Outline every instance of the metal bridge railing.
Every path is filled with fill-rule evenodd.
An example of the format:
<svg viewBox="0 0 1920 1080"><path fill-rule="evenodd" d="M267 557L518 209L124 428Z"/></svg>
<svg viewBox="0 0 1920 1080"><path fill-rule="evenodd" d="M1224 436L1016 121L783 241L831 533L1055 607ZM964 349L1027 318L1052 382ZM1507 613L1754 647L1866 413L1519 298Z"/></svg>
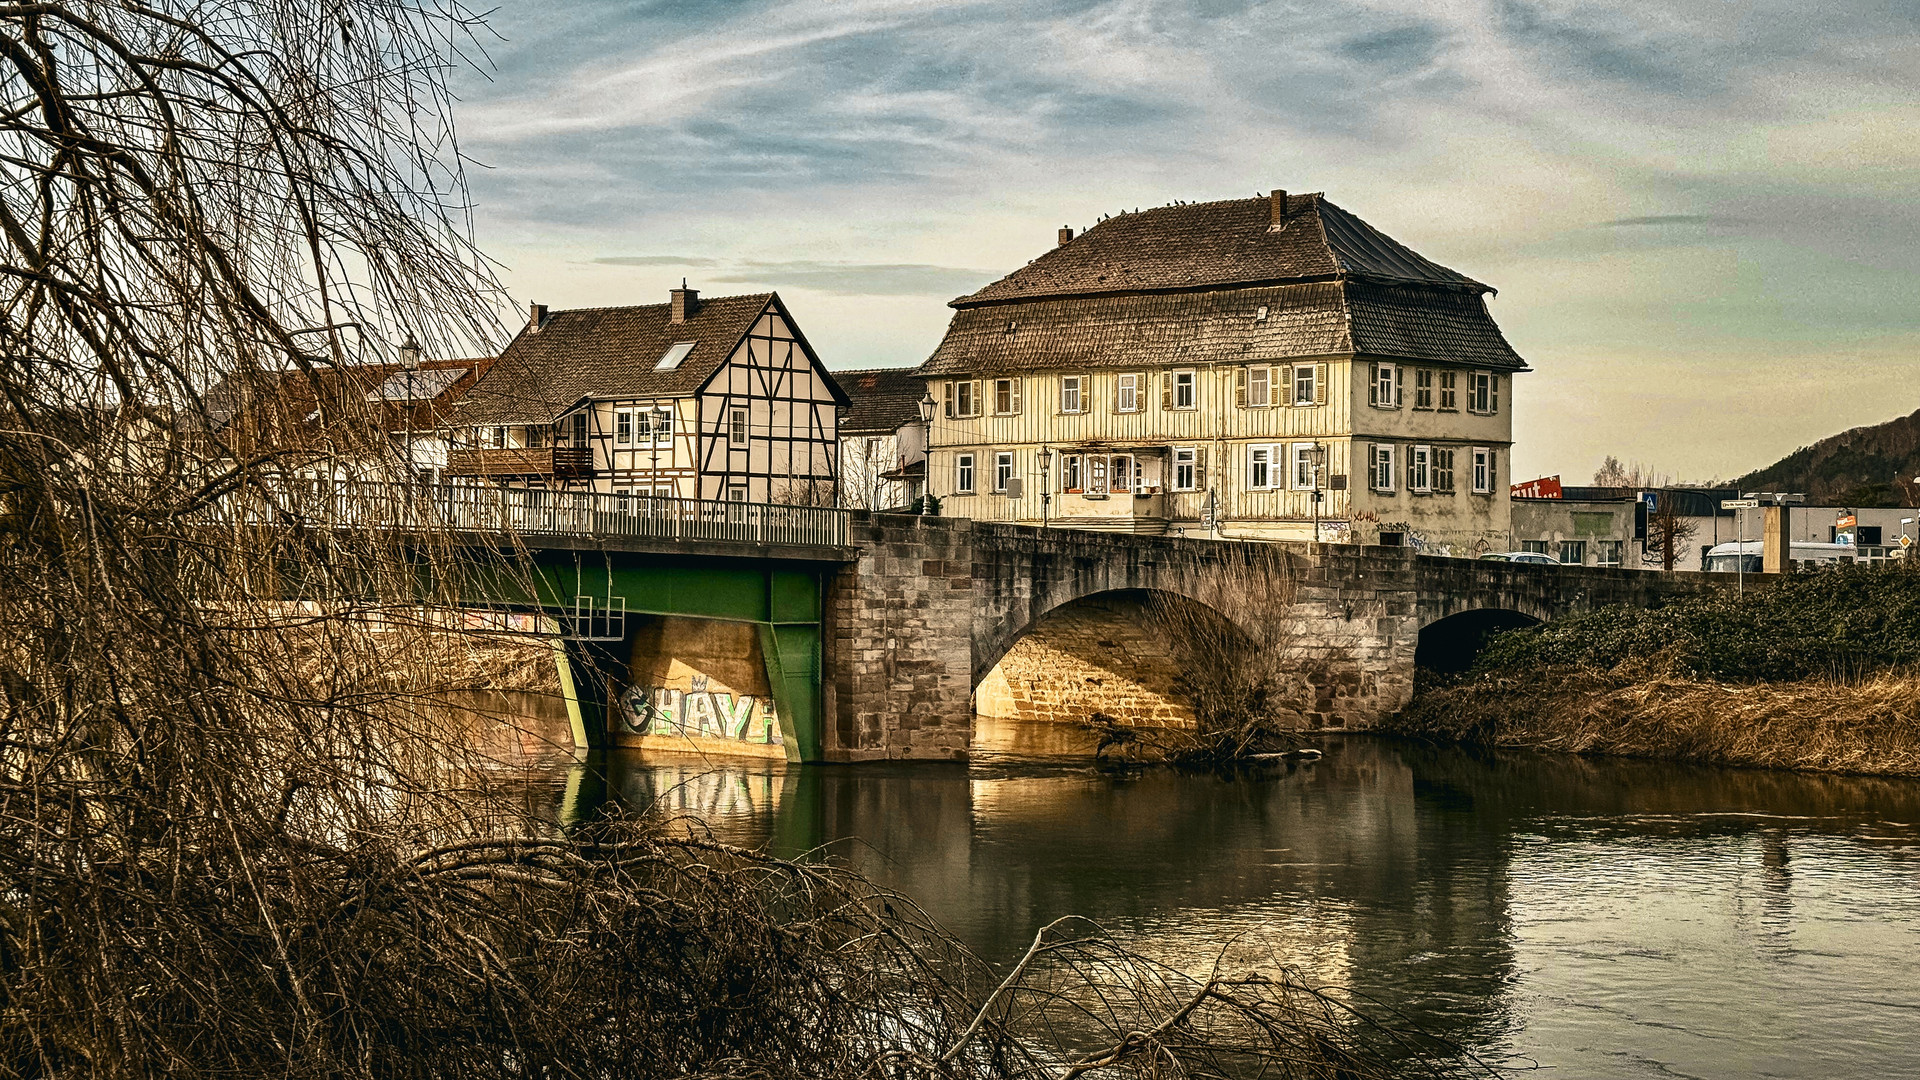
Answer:
<svg viewBox="0 0 1920 1080"><path fill-rule="evenodd" d="M318 528L369 527L416 531L458 531L534 537L549 536L728 542L804 546L847 546L850 512L835 508L581 492L511 489L494 487L302 479L281 480L230 494L215 509L216 517L253 524L301 525Z"/></svg>

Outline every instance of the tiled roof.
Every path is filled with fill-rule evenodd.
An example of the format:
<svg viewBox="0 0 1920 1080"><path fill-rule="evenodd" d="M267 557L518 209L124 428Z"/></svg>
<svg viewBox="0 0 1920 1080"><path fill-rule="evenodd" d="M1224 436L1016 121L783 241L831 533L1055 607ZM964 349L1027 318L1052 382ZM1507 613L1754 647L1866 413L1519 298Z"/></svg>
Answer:
<svg viewBox="0 0 1920 1080"><path fill-rule="evenodd" d="M1390 282L1411 282L1477 293L1491 288L1425 258L1315 193L1288 196L1284 228L1272 229L1273 200L1269 197L1163 207L1109 218L1003 278L951 303L956 307L1050 296L1084 296L1123 292L1186 289L1324 279L1343 276Z"/></svg>
<svg viewBox="0 0 1920 1080"><path fill-rule="evenodd" d="M461 426L551 422L582 399L673 397L694 393L724 362L762 313L778 301L774 293L700 299L696 310L682 323L672 323L670 303L550 311L536 333L524 328L503 352L497 364L476 387L456 417ZM662 372L656 366L670 347L689 341L695 347L678 366Z"/></svg>
<svg viewBox="0 0 1920 1080"><path fill-rule="evenodd" d="M842 434L892 434L906 424L920 420L918 403L926 391L925 382L910 367L831 372L832 377L851 398L851 406L840 414L837 430Z"/></svg>
<svg viewBox="0 0 1920 1080"><path fill-rule="evenodd" d="M1518 369L1525 367L1487 314L1481 296L1448 290L1325 281L1306 284L1078 298L1045 298L1016 303L961 308L953 316L945 339L917 372L921 377L1040 370L1153 367L1252 362L1268 359L1359 354Z"/></svg>
<svg viewBox="0 0 1920 1080"><path fill-rule="evenodd" d="M484 372L493 361L490 357L422 362L415 376L435 390L431 399L407 403L369 396L406 369L397 364L374 364L315 369L311 374L297 369L225 376L204 395L207 416L213 429L227 426L241 411L252 410L259 422L271 415L276 423L319 431L327 411L335 417L378 418L381 425L395 431L408 427L433 429L461 392L471 385L474 371Z"/></svg>

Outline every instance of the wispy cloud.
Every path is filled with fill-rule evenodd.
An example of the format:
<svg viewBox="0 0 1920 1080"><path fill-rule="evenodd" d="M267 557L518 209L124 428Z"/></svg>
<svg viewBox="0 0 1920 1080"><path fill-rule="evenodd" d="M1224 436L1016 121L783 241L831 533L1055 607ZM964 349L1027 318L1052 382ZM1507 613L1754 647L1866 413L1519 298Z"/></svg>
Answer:
<svg viewBox="0 0 1920 1080"><path fill-rule="evenodd" d="M601 257L591 261L601 265L645 267L665 266L719 269L704 276L705 280L722 284L754 284L850 296L927 296L945 299L958 293L971 291L998 276L994 271L913 263L868 263L803 260L777 261L741 260L730 263L698 256L653 255Z"/></svg>
<svg viewBox="0 0 1920 1080"><path fill-rule="evenodd" d="M1618 218L1601 223L1606 227L1660 227L1722 225L1736 224L1738 220L1713 215L1691 214L1658 214Z"/></svg>

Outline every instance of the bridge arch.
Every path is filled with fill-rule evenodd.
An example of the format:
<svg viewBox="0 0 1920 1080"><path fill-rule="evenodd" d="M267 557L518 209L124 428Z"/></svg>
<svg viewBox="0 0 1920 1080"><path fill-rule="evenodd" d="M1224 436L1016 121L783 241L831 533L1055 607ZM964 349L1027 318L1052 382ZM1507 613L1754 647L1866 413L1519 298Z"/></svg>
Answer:
<svg viewBox="0 0 1920 1080"><path fill-rule="evenodd" d="M1510 608L1484 607L1464 609L1424 623L1419 629L1414 654L1415 669L1457 675L1470 669L1493 635L1501 632L1541 624L1545 618Z"/></svg>
<svg viewBox="0 0 1920 1080"><path fill-rule="evenodd" d="M1078 722L1099 713L1130 724L1186 727L1197 720L1188 691L1194 672L1191 653L1198 645L1254 647L1247 630L1207 603L1175 591L1124 587L1087 594L1056 604L993 644L998 651L975 657L974 710L978 717L1023 721Z"/></svg>

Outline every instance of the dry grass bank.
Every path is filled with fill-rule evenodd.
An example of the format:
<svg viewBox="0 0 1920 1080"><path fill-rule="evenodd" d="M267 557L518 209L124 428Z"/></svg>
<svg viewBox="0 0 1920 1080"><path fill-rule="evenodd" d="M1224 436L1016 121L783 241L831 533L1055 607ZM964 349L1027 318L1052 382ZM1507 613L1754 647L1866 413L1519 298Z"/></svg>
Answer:
<svg viewBox="0 0 1920 1080"><path fill-rule="evenodd" d="M1548 669L1526 677L1485 677L1426 693L1382 728L1385 733L1495 746L1661 759L1699 763L1887 776L1920 776L1920 672L1887 673L1855 680L1815 680L1746 684L1667 676L1629 680L1616 675Z"/></svg>

